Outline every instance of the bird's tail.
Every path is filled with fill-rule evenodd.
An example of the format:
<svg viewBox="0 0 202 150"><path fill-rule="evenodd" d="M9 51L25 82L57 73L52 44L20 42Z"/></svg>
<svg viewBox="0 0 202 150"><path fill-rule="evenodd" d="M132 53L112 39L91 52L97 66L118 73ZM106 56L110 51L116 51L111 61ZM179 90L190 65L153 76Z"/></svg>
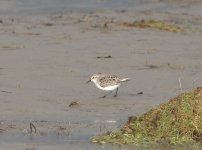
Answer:
<svg viewBox="0 0 202 150"><path fill-rule="evenodd" d="M126 82L131 80L128 78L123 78L119 80L122 82Z"/></svg>

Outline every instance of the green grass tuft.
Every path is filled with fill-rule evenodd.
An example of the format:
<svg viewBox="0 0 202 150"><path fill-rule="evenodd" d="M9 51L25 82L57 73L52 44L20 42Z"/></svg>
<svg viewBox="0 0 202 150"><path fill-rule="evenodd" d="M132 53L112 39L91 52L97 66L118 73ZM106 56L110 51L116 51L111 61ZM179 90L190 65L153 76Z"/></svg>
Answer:
<svg viewBox="0 0 202 150"><path fill-rule="evenodd" d="M93 143L107 143L123 145L149 145L160 144L165 143L169 145L197 144L202 142L202 116L201 118L202 112L202 87L198 87L196 90L189 92L183 93L175 98L171 99L167 103L159 105L157 108L153 109L139 117L134 117L125 124L122 128L117 131L114 131L93 137L92 140Z"/></svg>

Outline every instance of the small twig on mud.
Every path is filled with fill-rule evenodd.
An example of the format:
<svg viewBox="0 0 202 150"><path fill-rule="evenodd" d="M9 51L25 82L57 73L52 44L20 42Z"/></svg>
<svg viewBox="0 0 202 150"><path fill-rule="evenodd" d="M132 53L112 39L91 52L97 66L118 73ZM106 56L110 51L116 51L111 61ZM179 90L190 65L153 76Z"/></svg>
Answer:
<svg viewBox="0 0 202 150"><path fill-rule="evenodd" d="M36 134L37 130L35 126L31 121L30 123L30 134L32 134L33 132L33 127L34 129L34 134L35 132Z"/></svg>
<svg viewBox="0 0 202 150"><path fill-rule="evenodd" d="M178 80L179 82L180 90L182 93L182 86L180 76Z"/></svg>
<svg viewBox="0 0 202 150"><path fill-rule="evenodd" d="M180 111L182 109L180 108L179 107L181 107L184 102L183 95L181 98L181 102L179 98L178 102L178 109L177 107L178 111ZM179 82L180 91L182 94L183 90L182 92L182 86L180 76L178 80Z"/></svg>
<svg viewBox="0 0 202 150"><path fill-rule="evenodd" d="M8 91L3 90L0 92L9 93L13 93Z"/></svg>

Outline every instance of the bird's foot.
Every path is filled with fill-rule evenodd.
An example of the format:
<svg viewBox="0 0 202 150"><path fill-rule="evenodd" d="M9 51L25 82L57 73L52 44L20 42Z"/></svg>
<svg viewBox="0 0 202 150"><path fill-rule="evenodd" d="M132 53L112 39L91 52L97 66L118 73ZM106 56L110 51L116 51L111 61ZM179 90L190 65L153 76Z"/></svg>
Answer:
<svg viewBox="0 0 202 150"><path fill-rule="evenodd" d="M99 97L100 98L106 98L106 95L103 95L105 96Z"/></svg>
<svg viewBox="0 0 202 150"><path fill-rule="evenodd" d="M117 94L116 94L112 97L117 97Z"/></svg>

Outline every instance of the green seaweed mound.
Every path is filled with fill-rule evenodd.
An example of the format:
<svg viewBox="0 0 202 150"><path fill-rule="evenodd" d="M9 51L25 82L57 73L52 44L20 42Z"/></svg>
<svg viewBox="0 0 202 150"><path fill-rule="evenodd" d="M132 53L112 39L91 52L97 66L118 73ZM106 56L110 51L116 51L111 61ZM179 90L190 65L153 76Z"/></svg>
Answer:
<svg viewBox="0 0 202 150"><path fill-rule="evenodd" d="M149 145L165 143L171 145L192 144L201 143L202 141L202 87L199 87L193 91L180 94L176 98L170 99L167 103L159 105L157 108L153 109L139 117L130 117L128 121L122 128L117 131L108 132L102 135L99 135L92 138L92 143L109 143L123 145Z"/></svg>

